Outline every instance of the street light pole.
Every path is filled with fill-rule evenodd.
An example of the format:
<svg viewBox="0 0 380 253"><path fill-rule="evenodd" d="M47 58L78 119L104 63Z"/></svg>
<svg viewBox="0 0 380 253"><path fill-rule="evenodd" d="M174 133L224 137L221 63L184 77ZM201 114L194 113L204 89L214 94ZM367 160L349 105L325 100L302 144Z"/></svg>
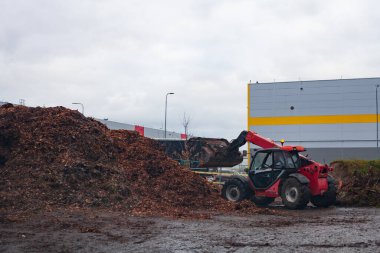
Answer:
<svg viewBox="0 0 380 253"><path fill-rule="evenodd" d="M377 135L376 142L376 147L379 148L379 131L378 127L379 129L378 110L378 89L380 85L376 85L376 137Z"/></svg>
<svg viewBox="0 0 380 253"><path fill-rule="evenodd" d="M167 99L168 95L172 95L175 94L171 92L166 94L165 105L165 120L164 133L164 137L166 140L166 130L167 114Z"/></svg>
<svg viewBox="0 0 380 253"><path fill-rule="evenodd" d="M84 105L81 103L77 102L73 102L72 104L79 105L81 105L82 111L83 116L84 114Z"/></svg>

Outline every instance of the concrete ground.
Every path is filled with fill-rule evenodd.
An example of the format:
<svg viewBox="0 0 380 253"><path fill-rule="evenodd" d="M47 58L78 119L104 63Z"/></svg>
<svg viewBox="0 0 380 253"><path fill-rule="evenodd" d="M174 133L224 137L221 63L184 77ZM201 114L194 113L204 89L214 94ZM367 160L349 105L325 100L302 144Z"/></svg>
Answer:
<svg viewBox="0 0 380 253"><path fill-rule="evenodd" d="M25 221L1 221L0 226L0 252L154 252L306 252L380 252L380 208L342 208L332 207L325 209L314 208L310 207L301 211L294 211L286 210L282 207L272 207L279 211L279 215L271 215L257 214L249 216L232 216L218 215L206 220L171 219L156 217L131 217L117 212L97 211L75 212L59 211L36 215Z"/></svg>

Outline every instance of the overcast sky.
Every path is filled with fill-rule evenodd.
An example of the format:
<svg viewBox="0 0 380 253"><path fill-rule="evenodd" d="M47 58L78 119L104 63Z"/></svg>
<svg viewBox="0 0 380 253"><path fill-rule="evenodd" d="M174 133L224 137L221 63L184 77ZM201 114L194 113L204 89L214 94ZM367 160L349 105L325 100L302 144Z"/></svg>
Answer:
<svg viewBox="0 0 380 253"><path fill-rule="evenodd" d="M0 0L0 100L16 103L22 98L30 106L63 106L73 109L79 109L71 102L82 102L85 107L85 115L122 122L160 128L164 125L165 93L176 92L168 98L168 130L183 132L181 124L184 111L191 117L190 133L201 136L233 138L246 127L246 86L249 80L262 82L345 78L380 77L380 1L320 0L316 1L298 0L262 0L240 1L204 0L194 1L96 0Z"/></svg>

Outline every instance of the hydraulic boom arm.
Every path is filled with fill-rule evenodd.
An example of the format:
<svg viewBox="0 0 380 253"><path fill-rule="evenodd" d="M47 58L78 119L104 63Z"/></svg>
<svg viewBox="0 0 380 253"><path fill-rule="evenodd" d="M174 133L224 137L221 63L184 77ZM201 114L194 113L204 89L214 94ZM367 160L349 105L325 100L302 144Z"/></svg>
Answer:
<svg viewBox="0 0 380 253"><path fill-rule="evenodd" d="M240 147L244 145L247 141L258 146L262 148L280 148L280 146L276 144L273 140L264 137L252 131L242 131L239 136L235 140L231 142L228 149L233 150Z"/></svg>

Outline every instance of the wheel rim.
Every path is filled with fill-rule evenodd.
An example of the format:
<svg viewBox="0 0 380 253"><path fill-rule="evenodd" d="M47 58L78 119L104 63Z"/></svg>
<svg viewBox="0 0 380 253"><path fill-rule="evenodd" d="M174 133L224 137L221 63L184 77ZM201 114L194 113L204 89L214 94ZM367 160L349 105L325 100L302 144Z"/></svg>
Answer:
<svg viewBox="0 0 380 253"><path fill-rule="evenodd" d="M288 188L287 188L285 192L285 196L287 201L290 202L294 203L298 198L299 192L297 188L295 187L290 187Z"/></svg>
<svg viewBox="0 0 380 253"><path fill-rule="evenodd" d="M238 187L236 186L232 186L228 187L226 194L228 200L233 201L238 201L240 197L240 191Z"/></svg>

